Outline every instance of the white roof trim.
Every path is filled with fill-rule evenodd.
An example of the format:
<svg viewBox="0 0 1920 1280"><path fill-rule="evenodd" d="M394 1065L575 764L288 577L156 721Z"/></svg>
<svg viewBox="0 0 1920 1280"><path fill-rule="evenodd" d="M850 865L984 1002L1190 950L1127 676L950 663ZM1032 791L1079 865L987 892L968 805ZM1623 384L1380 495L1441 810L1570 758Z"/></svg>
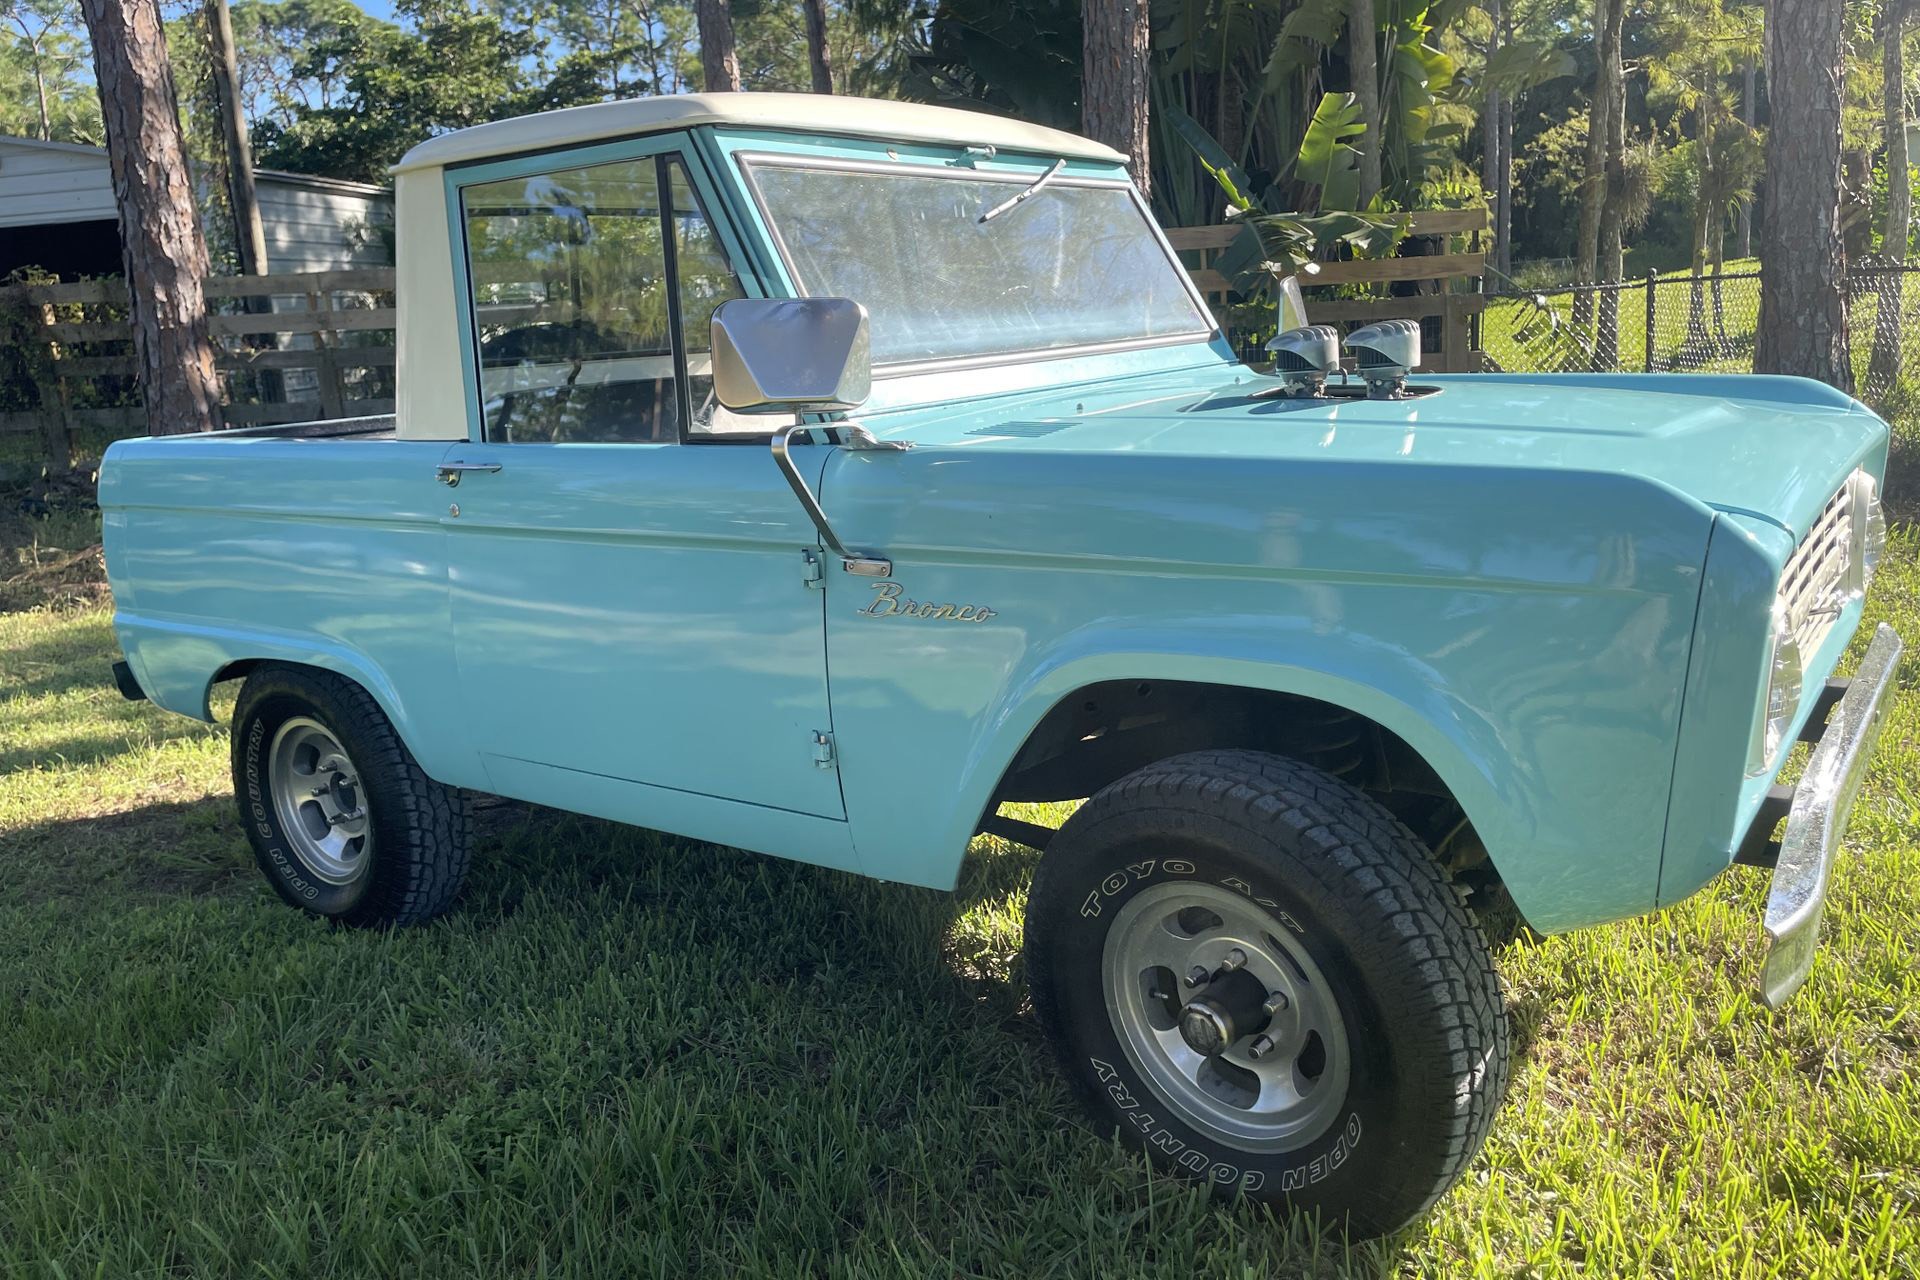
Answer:
<svg viewBox="0 0 1920 1280"><path fill-rule="evenodd" d="M278 185L300 187L343 194L351 194L374 198L392 198L393 192L391 187L338 178L276 170L255 169L256 181Z"/></svg>
<svg viewBox="0 0 1920 1280"><path fill-rule="evenodd" d="M59 152L105 157L106 153L104 148L93 145L43 140L13 135L0 134L0 145L21 147Z"/></svg>
<svg viewBox="0 0 1920 1280"><path fill-rule="evenodd" d="M1070 133L987 114L929 105L833 95L789 93L727 93L657 96L574 107L480 125L434 138L413 147L393 169L394 173L450 165L615 138L706 125L867 136L879 139L973 145L1125 164L1126 156L1104 145Z"/></svg>

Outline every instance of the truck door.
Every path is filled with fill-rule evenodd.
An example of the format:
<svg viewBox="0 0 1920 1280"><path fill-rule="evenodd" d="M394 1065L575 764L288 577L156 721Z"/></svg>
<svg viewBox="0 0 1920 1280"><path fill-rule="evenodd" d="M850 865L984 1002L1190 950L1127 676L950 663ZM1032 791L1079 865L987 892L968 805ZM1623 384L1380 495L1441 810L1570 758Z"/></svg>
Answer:
<svg viewBox="0 0 1920 1280"><path fill-rule="evenodd" d="M541 800L547 771L646 784L667 804L707 796L836 820L844 816L837 774L831 767L822 593L812 579L814 532L767 452L764 424L730 421L711 404L707 333L712 308L743 291L727 250L732 234L708 218L714 203L683 161L684 137L671 136L478 167L456 177L467 313L473 443L453 449L429 484L444 486L455 653L472 733L498 790Z"/></svg>

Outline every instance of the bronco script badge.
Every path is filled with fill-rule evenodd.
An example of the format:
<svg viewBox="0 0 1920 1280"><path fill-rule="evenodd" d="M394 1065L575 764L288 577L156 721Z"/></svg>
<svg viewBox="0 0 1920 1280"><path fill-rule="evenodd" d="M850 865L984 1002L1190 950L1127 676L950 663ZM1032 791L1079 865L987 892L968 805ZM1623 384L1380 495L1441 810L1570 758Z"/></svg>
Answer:
<svg viewBox="0 0 1920 1280"><path fill-rule="evenodd" d="M930 619L941 619L965 622L984 622L998 615L996 611L984 606L921 602L903 597L903 587L894 581L871 584L875 595L866 607L857 611L861 616L876 617L893 616Z"/></svg>

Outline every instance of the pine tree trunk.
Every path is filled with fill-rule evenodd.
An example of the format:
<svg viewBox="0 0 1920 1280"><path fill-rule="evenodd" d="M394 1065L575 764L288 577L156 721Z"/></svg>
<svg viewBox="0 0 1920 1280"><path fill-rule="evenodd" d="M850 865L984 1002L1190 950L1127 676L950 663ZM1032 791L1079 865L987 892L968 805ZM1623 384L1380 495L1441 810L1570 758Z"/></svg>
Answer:
<svg viewBox="0 0 1920 1280"><path fill-rule="evenodd" d="M1756 67L1751 61L1743 67L1743 87L1741 101L1741 119L1751 133L1756 122ZM1753 257L1753 201L1750 195L1740 200L1738 211L1739 240L1738 256L1744 259Z"/></svg>
<svg viewBox="0 0 1920 1280"><path fill-rule="evenodd" d="M732 92L740 89L740 72L729 0L696 0L695 8L703 78L703 92Z"/></svg>
<svg viewBox="0 0 1920 1280"><path fill-rule="evenodd" d="M1364 209L1382 187L1383 135L1377 57L1378 32L1374 0L1349 0L1347 25L1349 73L1366 132L1359 141L1359 205Z"/></svg>
<svg viewBox="0 0 1920 1280"><path fill-rule="evenodd" d="M1849 392L1852 388L1840 221L1844 6L1829 0L1773 0L1768 9L1765 37L1766 71L1772 117L1766 140L1767 181L1763 199L1760 254L1763 270L1755 371L1809 376Z"/></svg>
<svg viewBox="0 0 1920 1280"><path fill-rule="evenodd" d="M43 55L40 43L45 34L44 30L41 38L27 38L23 32L22 43L27 46L37 95L39 136L40 141L52 141L49 92L46 80Z"/></svg>
<svg viewBox="0 0 1920 1280"><path fill-rule="evenodd" d="M1594 15L1597 61L1595 77L1591 93L1585 160L1576 237L1575 284L1592 282L1599 273L1599 224L1605 200L1606 145L1611 115L1610 91L1612 80L1609 74L1606 40L1610 9L1624 4L1624 0L1595 0ZM1592 324L1592 295L1588 292L1575 292L1572 321L1578 329Z"/></svg>
<svg viewBox="0 0 1920 1280"><path fill-rule="evenodd" d="M1619 307L1624 280L1623 211L1625 196L1624 154L1626 129L1624 78L1621 53L1626 0L1618 0L1609 7L1601 51L1607 87L1608 118L1604 143L1603 196L1598 229L1598 265L1600 277L1612 286L1601 293L1596 346L1597 364L1608 371L1619 368Z"/></svg>
<svg viewBox="0 0 1920 1280"><path fill-rule="evenodd" d="M804 0L806 32L813 93L832 95L833 87L828 42L828 18L825 0Z"/></svg>
<svg viewBox="0 0 1920 1280"><path fill-rule="evenodd" d="M209 264L178 122L174 85L157 0L81 0L91 38L127 278L133 346L151 434L209 431L219 425L220 390L202 290Z"/></svg>
<svg viewBox="0 0 1920 1280"><path fill-rule="evenodd" d="M1514 160L1513 139L1515 104L1511 97L1503 97L1501 103L1499 137L1500 151L1496 190L1496 223L1494 231L1496 248L1496 268L1504 275L1510 276L1513 268L1512 253L1512 224Z"/></svg>
<svg viewBox="0 0 1920 1280"><path fill-rule="evenodd" d="M1499 216L1502 157L1501 132L1502 121L1501 96L1489 87L1482 113L1482 144L1483 150L1482 185L1488 205L1491 239L1489 262L1498 269L1499 254L1504 245ZM1502 0L1487 0L1485 7L1491 29L1486 50L1489 63L1501 46L1502 22Z"/></svg>
<svg viewBox="0 0 1920 1280"><path fill-rule="evenodd" d="M1083 0L1083 50L1082 122L1084 134L1129 156L1129 170L1144 196L1150 185L1148 128L1149 60L1150 27L1147 0Z"/></svg>
<svg viewBox="0 0 1920 1280"><path fill-rule="evenodd" d="M1905 99L1904 40L1907 14L1904 0L1888 0L1883 12L1883 100L1888 203L1880 254L1893 267L1905 263L1910 235L1911 197ZM1902 358L1901 342L1904 305L1904 273L1896 269L1884 276L1877 297L1875 333L1869 372L1869 386L1877 395L1891 389L1900 377Z"/></svg>
<svg viewBox="0 0 1920 1280"><path fill-rule="evenodd" d="M1692 237L1689 312L1685 348L1702 359L1708 344L1705 317L1704 275L1713 209L1711 199L1715 184L1712 146L1713 128L1708 106L1709 96L1703 92L1698 106L1696 147L1700 165L1698 192L1691 222Z"/></svg>

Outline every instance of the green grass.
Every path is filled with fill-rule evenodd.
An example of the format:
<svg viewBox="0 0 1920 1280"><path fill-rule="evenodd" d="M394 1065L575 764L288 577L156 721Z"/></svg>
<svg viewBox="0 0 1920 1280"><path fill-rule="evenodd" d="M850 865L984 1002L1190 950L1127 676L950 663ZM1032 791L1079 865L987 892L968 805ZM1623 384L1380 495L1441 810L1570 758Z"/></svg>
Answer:
<svg viewBox="0 0 1920 1280"><path fill-rule="evenodd" d="M1717 323L1711 275L1705 279L1702 314L1708 345L1689 342L1692 309L1689 268L1660 273L1653 322L1653 368L1659 371L1752 372L1760 297L1757 259L1744 259L1725 263L1725 274L1747 277L1722 281ZM1502 296L1490 302L1482 322L1482 347L1501 369L1517 372L1557 368L1572 353L1567 343L1555 343L1536 337L1545 327L1536 308L1522 297ZM1877 288L1863 288L1851 300L1849 329L1857 390L1876 404L1889 399L1896 389L1869 385L1870 359L1882 295ZM1648 343L1644 273L1619 294L1617 367L1633 373L1647 368ZM1920 273L1906 279L1902 302L1903 361L1909 381L1920 366ZM1572 327L1574 296L1563 288L1540 290L1561 325ZM1566 367L1586 369L1582 361ZM1908 398L1913 389L1901 388Z"/></svg>
<svg viewBox="0 0 1920 1280"><path fill-rule="evenodd" d="M1759 961L1764 875L1735 871L1677 910L1508 950L1500 957L1520 1046L1507 1107L1463 1184L1403 1238L1356 1248L1160 1178L1087 1131L1054 1077L1028 1011L1017 956L1030 853L981 839L955 896L902 888L540 810L492 809L464 904L436 925L388 934L334 930L282 907L259 878L231 810L223 732L120 700L104 679L113 648L106 611L91 605L0 615L0 1273L10 1276L872 1275L1113 1276L1425 1275L1912 1276L1920 1250L1920 664L1910 664L1850 833L1813 979L1787 1011L1769 1016L1746 994ZM1920 638L1920 531L1899 530L1872 611Z"/></svg>

